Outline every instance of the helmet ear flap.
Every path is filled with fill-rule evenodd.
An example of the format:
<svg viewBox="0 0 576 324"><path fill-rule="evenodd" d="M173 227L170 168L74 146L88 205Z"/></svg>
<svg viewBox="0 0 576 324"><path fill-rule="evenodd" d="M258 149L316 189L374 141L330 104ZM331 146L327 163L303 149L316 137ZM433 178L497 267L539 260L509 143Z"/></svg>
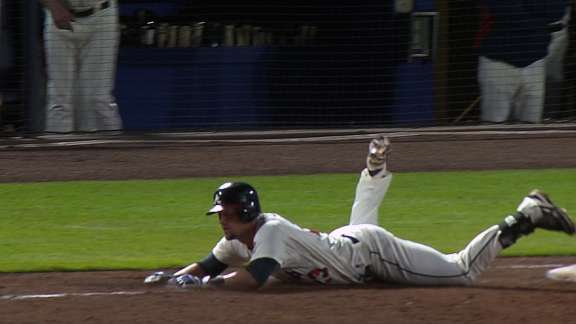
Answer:
<svg viewBox="0 0 576 324"><path fill-rule="evenodd" d="M239 213L240 220L243 222L248 222L252 219L250 219L250 214L248 209L244 207L243 209L242 207Z"/></svg>
<svg viewBox="0 0 576 324"><path fill-rule="evenodd" d="M256 218L260 213L259 209L255 208L255 203L251 201L242 206L242 207L239 212L240 220L243 222L249 222Z"/></svg>

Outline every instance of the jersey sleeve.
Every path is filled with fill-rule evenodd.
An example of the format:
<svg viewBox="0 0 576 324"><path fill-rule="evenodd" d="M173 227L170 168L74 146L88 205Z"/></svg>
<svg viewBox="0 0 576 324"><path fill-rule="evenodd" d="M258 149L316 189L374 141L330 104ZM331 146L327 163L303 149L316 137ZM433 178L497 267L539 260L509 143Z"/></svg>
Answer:
<svg viewBox="0 0 576 324"><path fill-rule="evenodd" d="M281 266L285 264L289 256L287 252L288 240L288 233L282 228L282 223L275 221L271 221L263 225L258 231L254 240L254 247L252 256L250 262L258 259L265 258L273 259Z"/></svg>
<svg viewBox="0 0 576 324"><path fill-rule="evenodd" d="M212 253L216 259L225 264L229 266L241 266L248 262L250 259L249 253L246 247L237 240L227 240L223 237L216 245L213 249Z"/></svg>

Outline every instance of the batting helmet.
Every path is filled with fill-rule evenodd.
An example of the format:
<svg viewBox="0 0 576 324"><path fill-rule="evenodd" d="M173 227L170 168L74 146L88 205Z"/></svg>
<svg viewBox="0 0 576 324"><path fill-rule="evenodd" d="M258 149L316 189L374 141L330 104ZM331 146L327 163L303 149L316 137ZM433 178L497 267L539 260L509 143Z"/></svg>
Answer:
<svg viewBox="0 0 576 324"><path fill-rule="evenodd" d="M261 210L257 192L251 185L241 182L228 182L221 185L215 192L213 196L213 207L206 213L209 215L223 211L223 204L238 204L240 207L240 220L243 222L248 222L256 218L261 212Z"/></svg>

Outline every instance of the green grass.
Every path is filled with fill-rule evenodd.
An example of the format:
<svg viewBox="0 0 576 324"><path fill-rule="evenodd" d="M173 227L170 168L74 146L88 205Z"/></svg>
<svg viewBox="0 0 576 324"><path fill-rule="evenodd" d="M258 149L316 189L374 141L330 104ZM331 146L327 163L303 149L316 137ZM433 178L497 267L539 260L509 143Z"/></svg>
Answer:
<svg viewBox="0 0 576 324"><path fill-rule="evenodd" d="M0 271L86 270L91 269L151 269L184 265L204 256L220 237L216 218L204 216L205 210L209 207L213 190L226 179L220 178L195 178L180 180L135 181L93 181L11 184L0 184ZM504 215L514 210L522 197L533 187L546 189L557 203L569 209L576 210L576 169L509 171L409 173L397 174L381 209L380 217L381 225L401 237L428 244L445 252L452 252L461 248L477 233L490 225L500 222ZM241 177L236 179L250 182L259 189L263 206L266 211L276 212L306 227L327 231L346 224L352 201L357 177L356 173L330 175L262 177ZM576 255L576 240L563 234L539 232L506 251L504 255Z"/></svg>

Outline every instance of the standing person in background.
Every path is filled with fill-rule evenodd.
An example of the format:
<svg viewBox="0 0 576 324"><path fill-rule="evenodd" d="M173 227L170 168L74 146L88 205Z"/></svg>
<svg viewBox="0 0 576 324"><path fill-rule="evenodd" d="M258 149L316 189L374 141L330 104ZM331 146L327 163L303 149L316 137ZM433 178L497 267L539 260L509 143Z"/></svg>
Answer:
<svg viewBox="0 0 576 324"><path fill-rule="evenodd" d="M481 118L483 122L498 123L506 122L510 117L520 122L537 123L541 122L543 110L545 89L545 60L550 39L548 28L547 1L535 0L481 0L481 6L483 22L476 44L479 50L478 80L480 85L482 101L481 106Z"/></svg>
<svg viewBox="0 0 576 324"><path fill-rule="evenodd" d="M122 122L113 95L119 39L118 9L116 0L40 0L46 10L46 19L44 33L48 74L48 101L46 115L46 131L57 133L107 131L122 130Z"/></svg>
<svg viewBox="0 0 576 324"><path fill-rule="evenodd" d="M551 40L548 49L548 55L546 58L546 110L549 116L557 116L562 110L563 105L562 101L563 97L562 91L564 78L564 61L569 45L569 31L568 29L571 17L571 4L572 0L549 0L550 14L553 19L547 27L551 35Z"/></svg>

